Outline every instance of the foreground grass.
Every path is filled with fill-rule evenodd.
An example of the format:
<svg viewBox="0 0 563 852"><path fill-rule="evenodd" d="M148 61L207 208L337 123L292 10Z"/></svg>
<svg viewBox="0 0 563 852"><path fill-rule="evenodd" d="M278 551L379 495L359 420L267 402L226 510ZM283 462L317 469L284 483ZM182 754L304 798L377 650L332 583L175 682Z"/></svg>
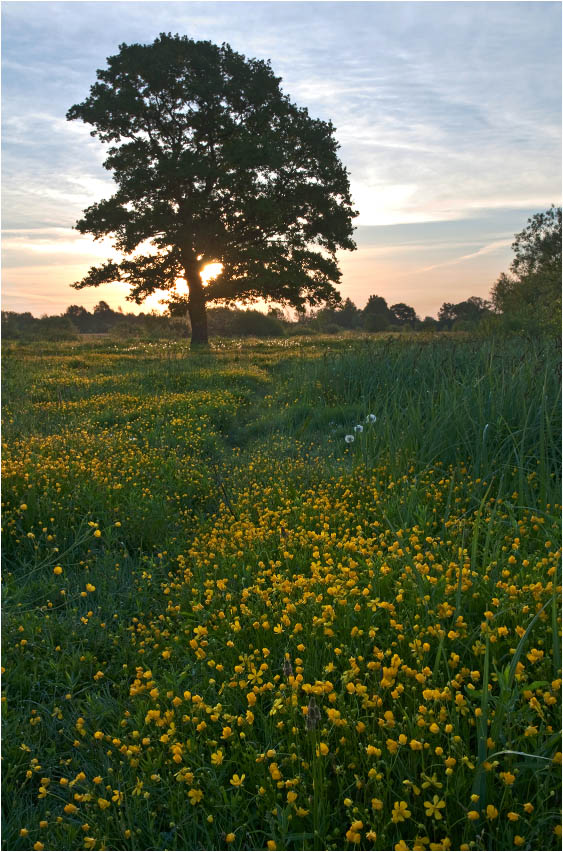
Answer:
<svg viewBox="0 0 563 852"><path fill-rule="evenodd" d="M181 344L92 344L7 348L4 355L3 620L4 805L3 848L12 849L457 849L547 849L560 847L560 373L557 348L547 343L342 338L326 340L219 344L209 356L189 356Z"/></svg>

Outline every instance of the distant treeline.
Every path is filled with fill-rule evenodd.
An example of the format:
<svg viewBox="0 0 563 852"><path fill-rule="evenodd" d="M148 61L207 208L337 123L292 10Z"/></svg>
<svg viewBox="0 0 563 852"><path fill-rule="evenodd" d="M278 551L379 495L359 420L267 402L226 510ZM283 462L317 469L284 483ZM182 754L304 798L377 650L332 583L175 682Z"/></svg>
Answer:
<svg viewBox="0 0 563 852"><path fill-rule="evenodd" d="M348 298L339 306L300 314L294 319L288 318L280 309L271 308L268 313L225 307L208 308L209 333L214 336L235 337L245 336L262 337L278 337L297 334L338 333L347 330L371 332L433 330L473 330L486 317L492 315L492 304L475 296L458 304L444 303L436 319L430 316L420 319L413 308L401 302L389 307L383 296L371 295L364 309L360 309ZM134 314L115 311L104 301L100 301L91 312L82 306L72 305L61 315L36 318L29 312L21 313L2 311L2 336L4 340L38 338L56 340L74 339L81 334L110 334L117 337L182 338L188 334L188 321L186 317L162 315L155 312Z"/></svg>
<svg viewBox="0 0 563 852"><path fill-rule="evenodd" d="M512 245L515 255L508 274L502 273L492 288L490 302L477 296L458 303L443 303L436 318L428 316L421 319L412 307L404 303L389 305L383 297L371 294L364 308L360 309L348 298L336 306L298 313L292 319L278 308L270 308L267 314L254 310L242 310L230 307L207 308L209 334L213 336L236 337L278 337L296 334L338 333L344 330L374 333L390 331L473 331L478 329L485 334L500 331L560 335L561 325L562 209L554 206L531 217ZM2 335L5 340L39 338L55 340L74 339L80 334L111 334L118 337L179 338L188 336L189 329L185 303L171 301L168 314L162 315L155 312L135 314L112 310L106 302L100 301L91 312L80 306L72 305L61 315L36 318L30 313L2 312Z"/></svg>

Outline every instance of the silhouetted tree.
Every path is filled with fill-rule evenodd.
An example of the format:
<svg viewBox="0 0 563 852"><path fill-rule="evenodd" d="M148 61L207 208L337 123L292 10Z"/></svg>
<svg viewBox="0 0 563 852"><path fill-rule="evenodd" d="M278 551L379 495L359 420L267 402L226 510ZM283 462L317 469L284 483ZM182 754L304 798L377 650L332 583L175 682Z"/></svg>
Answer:
<svg viewBox="0 0 563 852"><path fill-rule="evenodd" d="M392 316L386 301L384 298L376 295L371 295L368 300L362 312L363 326L367 331L374 332L387 330L392 320Z"/></svg>
<svg viewBox="0 0 563 852"><path fill-rule="evenodd" d="M492 289L491 297L495 310L509 318L517 326L533 326L559 332L561 320L562 213L561 208L551 207L547 212L536 214L528 220L527 227L517 234L512 245L515 255L510 267L511 275L502 273Z"/></svg>
<svg viewBox="0 0 563 852"><path fill-rule="evenodd" d="M2 338L6 340L33 337L33 329L37 321L30 312L19 313L11 311L1 311L1 330Z"/></svg>
<svg viewBox="0 0 563 852"><path fill-rule="evenodd" d="M512 273L522 279L529 276L541 275L560 278L561 274L562 252L562 212L561 207L552 206L548 211L536 214L528 220L527 226L516 235L512 247L515 253L515 257L510 268Z"/></svg>
<svg viewBox="0 0 563 852"><path fill-rule="evenodd" d="M361 312L351 300L350 298L347 298L343 304L342 307L334 311L334 318L338 325L342 326L343 328L351 330L359 327L361 323Z"/></svg>
<svg viewBox="0 0 563 852"><path fill-rule="evenodd" d="M64 314L72 323L75 328L81 333L87 333L93 330L95 320L90 312L82 306L72 305L67 308Z"/></svg>
<svg viewBox="0 0 563 852"><path fill-rule="evenodd" d="M430 316L426 316L423 320L421 324L421 328L426 331L433 331L439 329L439 324L436 318Z"/></svg>
<svg viewBox="0 0 563 852"><path fill-rule="evenodd" d="M491 312L492 306L490 302L479 297L472 297L459 303L444 303L441 307L438 313L438 319L441 325L450 328L456 323L462 322L471 325L476 325L484 315Z"/></svg>
<svg viewBox="0 0 563 852"><path fill-rule="evenodd" d="M398 303L391 306L390 311L393 321L402 326L406 325L414 326L418 318L415 309L403 303Z"/></svg>
<svg viewBox="0 0 563 852"><path fill-rule="evenodd" d="M111 146L104 164L118 184L115 195L88 208L75 228L96 238L112 235L115 248L126 255L125 260L94 266L76 288L120 281L131 285L130 298L139 303L158 288L172 290L178 277L186 279L190 293L185 303L191 319L192 343L207 344L206 303L221 301L268 299L298 307L340 300L333 285L341 279L335 251L356 248L352 238L352 206L347 172L338 159L333 124L311 118L306 109L295 106L283 92L268 62L247 59L227 46L162 33L152 45L122 44L94 84L87 99L68 110L67 119L80 119L94 126L92 134ZM205 287L200 273L210 262L222 263L222 272ZM148 240L153 248L141 255L133 253Z"/></svg>
<svg viewBox="0 0 563 852"><path fill-rule="evenodd" d="M452 303L446 302L443 303L438 312L438 320L440 325L444 326L451 327L455 319L455 305Z"/></svg>
<svg viewBox="0 0 563 852"><path fill-rule="evenodd" d="M93 310L95 315L108 315L114 313L110 307L107 302L102 300L98 303L97 303Z"/></svg>

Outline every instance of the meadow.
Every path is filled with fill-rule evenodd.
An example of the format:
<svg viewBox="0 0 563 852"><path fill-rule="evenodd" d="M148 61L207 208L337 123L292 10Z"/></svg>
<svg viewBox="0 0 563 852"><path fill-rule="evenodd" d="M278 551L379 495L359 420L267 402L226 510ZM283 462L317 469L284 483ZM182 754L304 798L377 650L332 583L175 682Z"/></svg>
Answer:
<svg viewBox="0 0 563 852"><path fill-rule="evenodd" d="M316 849L557 849L561 847L560 354L557 342L423 334L299 338L271 341L215 341L209 354L190 353L184 342L96 341L6 345L3 354L3 677L3 849Z"/></svg>

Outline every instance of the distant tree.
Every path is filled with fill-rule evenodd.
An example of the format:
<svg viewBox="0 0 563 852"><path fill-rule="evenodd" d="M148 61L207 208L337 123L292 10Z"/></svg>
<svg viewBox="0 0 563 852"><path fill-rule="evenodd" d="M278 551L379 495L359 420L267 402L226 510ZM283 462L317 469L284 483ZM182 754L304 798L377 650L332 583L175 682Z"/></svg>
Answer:
<svg viewBox="0 0 563 852"><path fill-rule="evenodd" d="M515 235L515 240L512 245L515 256L510 268L511 272L520 279L534 275L541 275L559 279L561 275L562 251L562 209L552 206L548 211L536 214L528 220L528 224L522 231Z"/></svg>
<svg viewBox="0 0 563 852"><path fill-rule="evenodd" d="M95 315L106 315L113 314L113 310L110 307L107 302L101 300L93 309Z"/></svg>
<svg viewBox="0 0 563 852"><path fill-rule="evenodd" d="M376 295L371 295L368 300L362 312L363 327L368 331L372 332L383 331L388 328L392 320L392 316L386 301L384 298Z"/></svg>
<svg viewBox="0 0 563 852"><path fill-rule="evenodd" d="M92 134L110 146L104 166L112 172L118 188L112 198L90 205L75 228L98 239L110 235L126 259L91 268L87 276L75 285L76 289L119 281L131 286L129 298L139 303L158 288L172 291L179 276L186 280L190 294L183 304L191 319L192 344L207 344L206 304L214 302L251 301L262 298L299 307L340 300L333 285L341 279L335 253L341 248L353 250L352 225L353 211L347 172L338 158L333 124L311 118L306 110L289 102L268 62L247 59L227 46L162 33L151 45L122 44L91 88L89 98L68 110L67 119L80 119L94 127ZM210 262L223 264L221 273L205 286L201 272ZM148 241L152 249L134 255Z"/></svg>
<svg viewBox="0 0 563 852"><path fill-rule="evenodd" d="M415 309L403 303L398 303L391 306L390 311L393 321L399 325L403 326L406 325L414 326L418 319Z"/></svg>
<svg viewBox="0 0 563 852"><path fill-rule="evenodd" d="M559 332L561 321L562 218L562 209L552 206L547 212L537 214L530 218L526 227L516 235L512 245L515 255L510 267L511 274L502 273L493 287L491 297L494 308L515 326L549 330Z"/></svg>
<svg viewBox="0 0 563 852"><path fill-rule="evenodd" d="M34 328L34 337L38 339L57 341L71 340L76 338L77 332L69 317L63 314L62 316L51 316L43 315L40 319L35 321Z"/></svg>
<svg viewBox="0 0 563 852"><path fill-rule="evenodd" d="M109 331L120 317L118 313L113 311L106 301L101 300L93 309L89 331L96 333L105 333Z"/></svg>
<svg viewBox="0 0 563 852"><path fill-rule="evenodd" d="M264 337L282 337L284 334L284 328L279 319L256 310L240 310L234 312L234 332L243 336Z"/></svg>
<svg viewBox="0 0 563 852"><path fill-rule="evenodd" d="M90 312L82 306L74 305L70 305L67 309L64 315L70 320L75 328L81 333L87 333L93 331L96 321Z"/></svg>
<svg viewBox="0 0 563 852"><path fill-rule="evenodd" d="M493 306L491 302L480 297L472 296L467 299L467 304L471 306L481 315L491 311Z"/></svg>
<svg viewBox="0 0 563 852"><path fill-rule="evenodd" d="M501 314L510 309L511 304L516 287L517 281L509 275L503 272L497 280L491 292L491 301L495 312Z"/></svg>
<svg viewBox="0 0 563 852"><path fill-rule="evenodd" d="M311 313L307 321L308 328L321 333L338 333L342 330L342 326L337 323L337 311L335 306L326 306Z"/></svg>
<svg viewBox="0 0 563 852"><path fill-rule="evenodd" d="M1 332L2 338L6 340L11 339L32 338L34 334L34 329L38 321L30 312L19 313L11 311L1 311Z"/></svg>
<svg viewBox="0 0 563 852"><path fill-rule="evenodd" d="M484 316L491 312L492 306L490 302L479 297L472 297L459 303L443 303L438 313L438 319L441 326L449 329L456 323L462 322L469 326L477 325Z"/></svg>
<svg viewBox="0 0 563 852"><path fill-rule="evenodd" d="M455 307L454 303L444 302L438 312L438 320L441 326L451 327L455 319Z"/></svg>
<svg viewBox="0 0 563 852"><path fill-rule="evenodd" d="M431 331L439 329L439 324L437 319L431 316L426 316L423 320L421 324L421 328L426 331Z"/></svg>
<svg viewBox="0 0 563 852"><path fill-rule="evenodd" d="M346 329L354 329L360 326L362 317L361 312L351 300L350 298L347 298L341 307L333 312L334 318L337 324Z"/></svg>

